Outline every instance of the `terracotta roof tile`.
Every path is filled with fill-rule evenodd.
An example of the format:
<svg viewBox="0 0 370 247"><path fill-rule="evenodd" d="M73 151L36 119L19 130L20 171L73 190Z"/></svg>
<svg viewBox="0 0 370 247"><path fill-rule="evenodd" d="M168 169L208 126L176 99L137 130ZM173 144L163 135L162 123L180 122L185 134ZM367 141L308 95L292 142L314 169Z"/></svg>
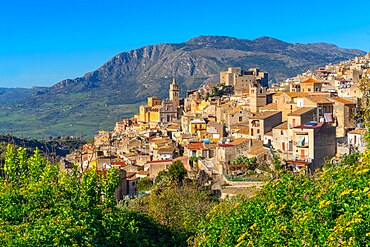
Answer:
<svg viewBox="0 0 370 247"><path fill-rule="evenodd" d="M316 107L304 107L300 108L295 111L292 111L294 112L288 114L288 116L301 116L301 115L314 109L316 109Z"/></svg>
<svg viewBox="0 0 370 247"><path fill-rule="evenodd" d="M220 144L217 146L222 147L234 147L234 145L229 143L225 143L227 144Z"/></svg>
<svg viewBox="0 0 370 247"><path fill-rule="evenodd" d="M286 120L285 122L284 122L277 126L272 129L276 129L287 130L288 129L288 125Z"/></svg>
<svg viewBox="0 0 370 247"><path fill-rule="evenodd" d="M153 161L148 161L147 164L162 163L170 163L173 161L171 160L155 160Z"/></svg>
<svg viewBox="0 0 370 247"><path fill-rule="evenodd" d="M269 104L260 108L259 110L262 111L277 111L277 103L272 103L270 104Z"/></svg>
<svg viewBox="0 0 370 247"><path fill-rule="evenodd" d="M262 146L258 148L248 152L249 155L256 156L262 153L265 153L269 151L269 148L267 148Z"/></svg>
<svg viewBox="0 0 370 247"><path fill-rule="evenodd" d="M263 135L268 136L273 136L272 131L268 132Z"/></svg>
<svg viewBox="0 0 370 247"><path fill-rule="evenodd" d="M304 92L286 92L283 94L285 94L290 97L293 98L301 97L305 97L309 95L308 94Z"/></svg>
<svg viewBox="0 0 370 247"><path fill-rule="evenodd" d="M317 80L313 78L310 78L302 82L301 83L301 84L310 83L314 83L319 82Z"/></svg>
<svg viewBox="0 0 370 247"><path fill-rule="evenodd" d="M353 102L343 98L338 97L334 97L329 99L342 103L346 105L355 105L357 104Z"/></svg>
<svg viewBox="0 0 370 247"><path fill-rule="evenodd" d="M208 149L204 144L203 142L196 142L194 143L189 143L188 145L188 149L191 150L208 150Z"/></svg>
<svg viewBox="0 0 370 247"><path fill-rule="evenodd" d="M356 130L349 131L348 134L362 134L366 132L366 129L354 129Z"/></svg>
<svg viewBox="0 0 370 247"><path fill-rule="evenodd" d="M245 142L250 140L246 138L237 138L233 140L230 144L235 145L240 145L240 144Z"/></svg>
<svg viewBox="0 0 370 247"><path fill-rule="evenodd" d="M307 99L313 102L313 103L326 104L332 104L332 103L328 98L327 96L319 95L311 95L305 98Z"/></svg>
<svg viewBox="0 0 370 247"><path fill-rule="evenodd" d="M251 119L265 119L270 117L276 114L281 113L281 111L266 111L264 112L259 112L255 114L256 115L249 118Z"/></svg>

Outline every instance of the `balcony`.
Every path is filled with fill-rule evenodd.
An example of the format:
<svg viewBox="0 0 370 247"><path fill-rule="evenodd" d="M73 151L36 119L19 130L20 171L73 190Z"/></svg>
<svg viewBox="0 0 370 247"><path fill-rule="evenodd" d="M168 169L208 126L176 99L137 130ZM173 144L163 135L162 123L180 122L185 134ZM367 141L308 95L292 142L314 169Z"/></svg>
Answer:
<svg viewBox="0 0 370 247"><path fill-rule="evenodd" d="M289 161L292 163L298 163L296 164L301 163L308 164L313 162L313 159L310 158L309 155L297 155L296 157L292 157L291 161L290 159Z"/></svg>
<svg viewBox="0 0 370 247"><path fill-rule="evenodd" d="M300 136L300 138L296 141L294 143L295 146L301 148L307 148L309 147L308 136Z"/></svg>

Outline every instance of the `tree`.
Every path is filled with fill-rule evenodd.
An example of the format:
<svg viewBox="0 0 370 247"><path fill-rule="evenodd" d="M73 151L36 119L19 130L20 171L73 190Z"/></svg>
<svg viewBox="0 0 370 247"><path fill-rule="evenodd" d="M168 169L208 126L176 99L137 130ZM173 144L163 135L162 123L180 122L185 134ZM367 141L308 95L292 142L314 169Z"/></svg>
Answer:
<svg viewBox="0 0 370 247"><path fill-rule="evenodd" d="M4 168L4 176L0 177L0 246L184 246L184 242L177 241L178 236L163 226L155 222L147 216L136 212L130 212L117 208L114 193L120 181L119 172L114 169L108 170L105 177L94 169L85 170L81 175L75 168L73 174L61 173L58 166L52 165L40 156L40 152L36 150L33 156L29 157L25 154L25 150L21 148L15 151L13 147L8 146Z"/></svg>
<svg viewBox="0 0 370 247"><path fill-rule="evenodd" d="M151 193L149 197L148 215L152 218L163 225L169 228L180 236L180 240L184 241L195 233L199 223L204 220L208 212L217 204L217 200L213 197L212 190L207 188L198 186L198 184L192 182L184 184L181 186L172 185L165 188L159 193Z"/></svg>
<svg viewBox="0 0 370 247"><path fill-rule="evenodd" d="M170 166L168 170L168 175L171 180L177 184L181 184L187 173L187 171L182 162L180 161L174 161Z"/></svg>
<svg viewBox="0 0 370 247"><path fill-rule="evenodd" d="M143 178L139 180L137 189L138 189L139 192L142 192L150 190L152 188L153 184L152 180L148 178Z"/></svg>
<svg viewBox="0 0 370 247"><path fill-rule="evenodd" d="M247 158L246 156L239 156L230 163L233 165L243 164L245 165L249 168L248 169L254 170L257 166L257 159L255 157L251 158Z"/></svg>

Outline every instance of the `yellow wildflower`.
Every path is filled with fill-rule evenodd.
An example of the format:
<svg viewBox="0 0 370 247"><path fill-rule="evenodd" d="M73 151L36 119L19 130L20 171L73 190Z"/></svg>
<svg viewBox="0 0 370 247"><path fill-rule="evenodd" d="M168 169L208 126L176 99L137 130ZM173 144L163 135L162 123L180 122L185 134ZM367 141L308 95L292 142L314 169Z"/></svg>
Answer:
<svg viewBox="0 0 370 247"><path fill-rule="evenodd" d="M247 234L249 232L246 232L241 235L240 236L237 241L238 242L242 241Z"/></svg>
<svg viewBox="0 0 370 247"><path fill-rule="evenodd" d="M358 171L357 174L360 174L368 172L370 169L365 169Z"/></svg>
<svg viewBox="0 0 370 247"><path fill-rule="evenodd" d="M322 200L319 204L319 208L325 207L324 206L326 202L326 200Z"/></svg>
<svg viewBox="0 0 370 247"><path fill-rule="evenodd" d="M252 230L254 230L257 226L255 223L249 228Z"/></svg>
<svg viewBox="0 0 370 247"><path fill-rule="evenodd" d="M363 219L361 218L356 218L353 220L355 223L359 223L363 221Z"/></svg>
<svg viewBox="0 0 370 247"><path fill-rule="evenodd" d="M285 203L281 206L280 210L284 209L286 207L287 203Z"/></svg>
<svg viewBox="0 0 370 247"><path fill-rule="evenodd" d="M305 217L301 218L301 221L305 221L308 217L309 216L303 216Z"/></svg>
<svg viewBox="0 0 370 247"><path fill-rule="evenodd" d="M349 190L344 190L339 196L341 197L345 195L350 194L350 192L353 190L351 189Z"/></svg>

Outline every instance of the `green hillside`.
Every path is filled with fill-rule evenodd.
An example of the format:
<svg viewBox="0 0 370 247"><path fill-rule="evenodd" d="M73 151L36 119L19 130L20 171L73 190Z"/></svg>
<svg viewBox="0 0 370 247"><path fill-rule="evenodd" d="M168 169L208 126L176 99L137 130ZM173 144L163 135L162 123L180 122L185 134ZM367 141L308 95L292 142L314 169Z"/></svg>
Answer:
<svg viewBox="0 0 370 247"><path fill-rule="evenodd" d="M195 239L196 245L203 246L367 246L370 241L370 154L368 150L362 157L361 161L355 158L342 160L341 164L336 165L313 177L299 176L294 176L290 174L284 174L277 180L268 184L251 199L225 201L216 206L207 216L207 220L202 224Z"/></svg>

